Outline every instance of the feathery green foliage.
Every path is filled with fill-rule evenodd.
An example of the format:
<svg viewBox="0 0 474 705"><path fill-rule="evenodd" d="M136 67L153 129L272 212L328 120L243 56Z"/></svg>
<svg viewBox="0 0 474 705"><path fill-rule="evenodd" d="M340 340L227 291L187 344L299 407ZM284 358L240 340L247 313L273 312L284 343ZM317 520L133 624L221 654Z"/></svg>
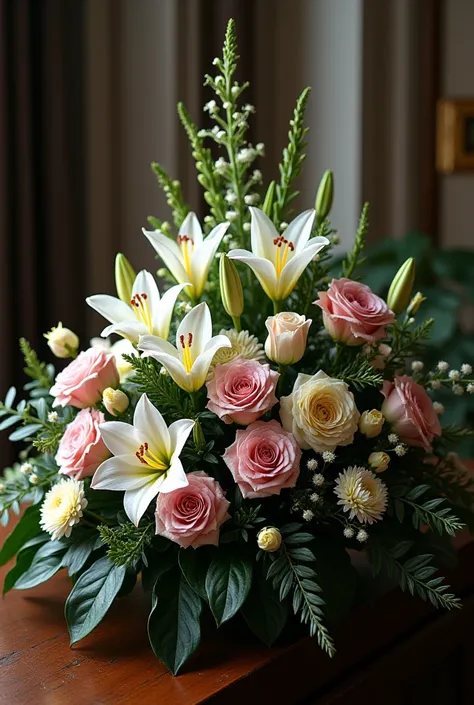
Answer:
<svg viewBox="0 0 474 705"><path fill-rule="evenodd" d="M365 203L362 210L353 249L347 254L342 264L342 273L344 277L351 278L356 269L366 261L363 255L369 224L369 204Z"/></svg>
<svg viewBox="0 0 474 705"><path fill-rule="evenodd" d="M138 527L134 526L129 521L118 526L113 527L103 524L98 526L98 530L101 538L107 547L107 554L112 562L118 566L125 565L134 567L143 556L144 550L151 542L154 532L154 523L150 522Z"/></svg>

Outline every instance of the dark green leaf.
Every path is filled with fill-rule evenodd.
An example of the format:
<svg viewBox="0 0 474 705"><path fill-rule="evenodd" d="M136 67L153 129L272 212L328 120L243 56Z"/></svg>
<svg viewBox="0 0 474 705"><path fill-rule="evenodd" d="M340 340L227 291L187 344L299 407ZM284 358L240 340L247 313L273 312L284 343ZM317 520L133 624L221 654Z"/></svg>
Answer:
<svg viewBox="0 0 474 705"><path fill-rule="evenodd" d="M22 549L17 556L16 564L12 567L5 577L3 588L3 595L7 594L14 586L17 580L29 569L38 549L38 545L32 545Z"/></svg>
<svg viewBox="0 0 474 705"><path fill-rule="evenodd" d="M126 570L125 566L115 566L107 557L103 557L94 563L76 582L66 602L65 609L65 615L71 638L71 645L85 637L101 622L111 605L122 585Z"/></svg>
<svg viewBox="0 0 474 705"><path fill-rule="evenodd" d="M152 552L147 555L149 562L148 566L142 568L142 580L143 588L148 591L153 589L158 579L165 573L177 564L177 552L175 551L173 546L159 553Z"/></svg>
<svg viewBox="0 0 474 705"><path fill-rule="evenodd" d="M33 424L28 424L17 429L10 434L9 440L13 442L25 439L33 435L42 428L41 424Z"/></svg>
<svg viewBox="0 0 474 705"><path fill-rule="evenodd" d="M72 576L79 572L83 567L94 549L94 546L96 542L96 536L93 536L85 541L75 544L70 545L65 554L62 561L62 566L68 569L69 576Z"/></svg>
<svg viewBox="0 0 474 705"><path fill-rule="evenodd" d="M201 635L200 620L202 605L201 599L189 585L179 569L175 568L159 578L154 590L152 608L148 622L148 632L150 643L155 654L175 675L199 644Z"/></svg>
<svg viewBox="0 0 474 705"><path fill-rule="evenodd" d="M12 408L16 395L16 390L14 386L10 387L6 395L4 403L6 407L11 408Z"/></svg>
<svg viewBox="0 0 474 705"><path fill-rule="evenodd" d="M23 516L19 521L12 532L6 540L0 552L0 566L3 565L15 555L25 543L41 532L39 524L40 514L39 506L32 506L27 508Z"/></svg>
<svg viewBox="0 0 474 705"><path fill-rule="evenodd" d="M268 646L272 645L281 633L288 619L288 600L281 602L278 596L278 592L273 588L271 582L266 580L262 575L258 574L254 580L250 591L241 611L248 626L255 635Z"/></svg>
<svg viewBox="0 0 474 705"><path fill-rule="evenodd" d="M182 547L179 552L179 564L182 572L192 589L202 598L207 601L206 582L206 576L214 551L212 547L203 546L197 549L191 548L183 549Z"/></svg>
<svg viewBox="0 0 474 705"><path fill-rule="evenodd" d="M252 575L252 563L250 557L234 548L230 549L221 547L214 556L207 572L205 585L210 607L218 626L232 617L240 608L246 599L251 585Z"/></svg>
<svg viewBox="0 0 474 705"><path fill-rule="evenodd" d="M45 582L51 578L61 567L63 553L65 552L66 546L58 541L50 541L40 547L33 560L29 568L15 583L14 588L20 590L29 589Z"/></svg>
<svg viewBox="0 0 474 705"><path fill-rule="evenodd" d="M13 425L21 420L21 417L16 415L12 415L4 419L0 424L0 431L4 430Z"/></svg>

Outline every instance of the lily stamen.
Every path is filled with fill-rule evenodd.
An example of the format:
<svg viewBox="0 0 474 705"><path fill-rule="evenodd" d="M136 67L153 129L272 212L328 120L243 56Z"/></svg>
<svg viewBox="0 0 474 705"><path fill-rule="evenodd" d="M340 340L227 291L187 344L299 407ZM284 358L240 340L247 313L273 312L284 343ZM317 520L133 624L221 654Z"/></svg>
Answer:
<svg viewBox="0 0 474 705"><path fill-rule="evenodd" d="M191 277L191 257L193 253L194 249L194 243L191 237L187 235L177 235L177 242L180 247L182 252L183 258L184 267L189 277Z"/></svg>
<svg viewBox="0 0 474 705"><path fill-rule="evenodd" d="M193 337L192 333L188 333L187 340L186 340L184 335L180 335L180 343L183 350L183 363L187 373L191 371L193 364L192 355L190 349L193 341Z"/></svg>
<svg viewBox="0 0 474 705"><path fill-rule="evenodd" d="M152 468L159 471L164 472L168 469L168 465L167 465L154 453L149 449L149 445L146 441L145 443L141 445L135 455L139 459L141 463L147 465Z"/></svg>
<svg viewBox="0 0 474 705"><path fill-rule="evenodd" d="M137 293L131 298L130 304L133 308L138 321L144 324L151 333L153 330L153 324L151 310L148 300L148 297L146 293Z"/></svg>
<svg viewBox="0 0 474 705"><path fill-rule="evenodd" d="M279 277L282 270L288 261L289 253L295 250L294 243L288 240L281 235L273 240L273 243L276 247L275 264L275 268L277 277Z"/></svg>

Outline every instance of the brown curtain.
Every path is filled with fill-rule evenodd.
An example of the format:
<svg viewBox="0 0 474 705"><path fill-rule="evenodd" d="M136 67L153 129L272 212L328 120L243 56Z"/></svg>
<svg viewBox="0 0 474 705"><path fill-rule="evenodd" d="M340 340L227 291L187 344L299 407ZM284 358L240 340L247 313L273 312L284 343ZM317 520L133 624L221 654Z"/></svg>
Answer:
<svg viewBox="0 0 474 705"><path fill-rule="evenodd" d="M10 384L22 385L22 361L15 344L20 336L27 337L43 356L48 357L43 333L61 319L81 334L85 332L84 281L85 257L84 246L84 180L82 100L83 93L82 64L83 2L79 0L0 0L0 358L0 398ZM3 464L11 457L3 433L0 450Z"/></svg>

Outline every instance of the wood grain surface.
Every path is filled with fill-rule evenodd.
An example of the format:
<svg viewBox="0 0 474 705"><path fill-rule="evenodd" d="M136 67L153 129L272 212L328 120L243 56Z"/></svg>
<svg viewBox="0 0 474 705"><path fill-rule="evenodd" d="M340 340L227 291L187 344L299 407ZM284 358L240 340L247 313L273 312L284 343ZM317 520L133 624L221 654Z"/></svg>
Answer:
<svg viewBox="0 0 474 705"><path fill-rule="evenodd" d="M204 702L219 705L266 703L286 705L298 703L311 696L311 703L334 702L323 698L367 667L389 653L393 646L441 620L448 620L447 629L462 623L463 611L447 616L437 612L418 600L393 591L356 610L336 632L337 655L332 661L319 650L315 641L304 637L270 650L261 646L241 624L226 626L217 632L211 624L205 626L202 644L182 675L174 678L154 656L149 648L146 632L148 598L139 587L130 595L116 602L102 624L86 639L71 650L63 615L64 602L70 588L67 576L62 572L43 585L27 592L11 591L0 603L0 704L5 705L116 705L126 703L159 703L163 705L194 705ZM459 566L449 578L461 595L468 597L474 593L474 545L465 534L459 541ZM8 566L0 571L1 582ZM6 532L1 530L0 543L4 539Z"/></svg>

